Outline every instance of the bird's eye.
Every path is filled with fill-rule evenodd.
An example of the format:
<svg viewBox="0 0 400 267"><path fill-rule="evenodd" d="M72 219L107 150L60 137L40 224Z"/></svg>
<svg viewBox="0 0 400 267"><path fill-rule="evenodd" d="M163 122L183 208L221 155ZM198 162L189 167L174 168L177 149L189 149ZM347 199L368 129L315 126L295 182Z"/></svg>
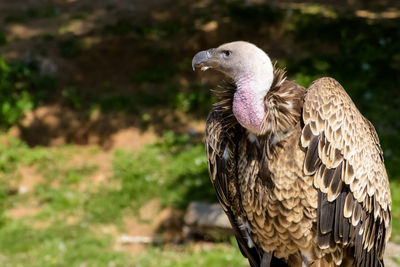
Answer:
<svg viewBox="0 0 400 267"><path fill-rule="evenodd" d="M227 50L223 50L222 52L225 57L229 57L232 53L231 51Z"/></svg>

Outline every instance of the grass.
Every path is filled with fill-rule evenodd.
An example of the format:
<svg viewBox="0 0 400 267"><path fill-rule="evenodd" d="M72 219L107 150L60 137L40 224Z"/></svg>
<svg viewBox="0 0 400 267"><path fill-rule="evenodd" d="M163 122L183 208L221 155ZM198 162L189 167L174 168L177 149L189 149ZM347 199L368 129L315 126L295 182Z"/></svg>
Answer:
<svg viewBox="0 0 400 267"><path fill-rule="evenodd" d="M134 257L128 253L114 249L117 236L97 230L106 225L115 225L123 230L123 219L125 214L135 217L140 206L154 197L159 197L163 206L170 206L183 209L192 200L202 200L215 201L215 196L207 175L203 145L191 142L187 136L177 136L168 131L160 142L146 146L140 152L115 151L112 159L113 174L105 184L96 185L91 183L90 177L99 170L99 166L91 163L81 164L71 164L77 154L94 155L99 152L97 149L72 146L62 146L57 148L29 147L22 141L8 136L1 136L0 141L0 203L1 207L0 222L0 266L156 266L191 266L196 262L201 266L214 266L222 263L226 266L243 266L243 258L237 253L237 249L227 244L219 244L213 249L179 246L173 249L158 247L152 247ZM22 179L20 169L25 166L33 169L36 175L30 178L35 179L34 186L24 194L18 194L18 181ZM16 217L11 214L20 208L30 211ZM82 187L85 183L91 186Z"/></svg>
<svg viewBox="0 0 400 267"><path fill-rule="evenodd" d="M98 230L107 225L115 225L119 229L124 229L123 219L127 215L135 217L140 206L157 196L162 205L183 209L193 200L216 201L214 192L208 178L203 145L193 142L186 136L178 136L168 131L159 142L145 146L142 150L135 152L120 150L113 152L112 162L113 170L112 176L103 184L91 184L91 175L102 169L94 163L71 164L77 154L94 155L100 150L73 146L62 146L57 148L29 147L20 140L4 136L0 137L0 164L1 176L6 179L0 179L0 203L2 207L0 217L0 266L83 266L169 266L246 266L246 262L235 247L225 243L209 245L190 245L171 247L149 247L140 253L132 254L115 249L117 235ZM15 194L15 181L21 178L19 172L21 166L30 166L40 178L33 189L24 194ZM400 184L392 181L393 213L393 240L397 241L400 234ZM34 211L22 216L11 216L12 212L21 207ZM85 183L91 186L82 187Z"/></svg>
<svg viewBox="0 0 400 267"><path fill-rule="evenodd" d="M237 250L238 248L229 247L225 245L218 245L216 246L204 246L199 249L190 248L186 248L182 251L170 250L162 250L158 248L151 249L141 255L136 259L135 266L140 267L155 266L170 267L174 266L179 267L204 266L204 267L211 266L227 266L231 267L248 266L246 261ZM157 258L153 256L157 254Z"/></svg>
<svg viewBox="0 0 400 267"><path fill-rule="evenodd" d="M124 253L112 251L110 247L112 243L111 238L106 236L98 237L92 230L88 229L88 225L83 224L71 225L66 225L62 222L56 222L44 229L37 229L30 227L28 222L8 221L6 225L0 229L0 262L1 266L83 266L110 266L112 263L115 266L123 266L125 259Z"/></svg>
<svg viewBox="0 0 400 267"><path fill-rule="evenodd" d="M95 165L66 166L76 153L83 153L82 148L67 146L51 149L41 147L31 148L19 140L3 136L0 148L1 159L0 164L1 176L7 180L2 179L0 186L1 197L0 199L3 213L0 222L0 266L80 266L112 266L123 266L127 255L112 250L113 240L111 236L97 234L84 219L79 218L74 222L68 223L68 218L76 217L83 213L84 204L87 199L86 192L78 190L76 185L81 182L96 170ZM19 175L18 173L21 166L30 166L34 169L37 176L31 178L36 180L37 185L25 194L9 194L12 190ZM15 218L10 215L12 210L21 207L38 210L31 214Z"/></svg>
<svg viewBox="0 0 400 267"><path fill-rule="evenodd" d="M148 145L138 153L127 152L122 150L115 151L113 160L114 176L112 179L120 185L118 189L111 189L104 188L91 196L86 208L91 220L95 222L109 222L121 217L123 210L129 207L137 211L143 204L156 196L160 199L163 206L169 206L180 209L184 209L193 200L216 201L215 195L209 181L204 153L205 152L202 144L191 144L186 136L176 136L171 132L164 134L164 142Z"/></svg>
<svg viewBox="0 0 400 267"><path fill-rule="evenodd" d="M392 204L392 239L397 242L400 242L400 183L396 181L391 181L391 187L392 199L393 203Z"/></svg>

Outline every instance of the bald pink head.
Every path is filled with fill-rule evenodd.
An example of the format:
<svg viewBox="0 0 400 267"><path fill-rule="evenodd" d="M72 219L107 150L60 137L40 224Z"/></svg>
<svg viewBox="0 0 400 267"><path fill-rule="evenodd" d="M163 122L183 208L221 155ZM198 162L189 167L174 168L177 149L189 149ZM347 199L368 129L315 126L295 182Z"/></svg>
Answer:
<svg viewBox="0 0 400 267"><path fill-rule="evenodd" d="M264 103L264 99L273 82L273 66L268 55L255 45L244 41L238 41L227 43L215 48L200 52L195 55L192 61L193 68L200 67L203 71L212 68L224 73L235 81L238 90L235 92L232 110L236 118L240 124L251 132L257 134L261 134L261 125L266 112L266 108Z"/></svg>

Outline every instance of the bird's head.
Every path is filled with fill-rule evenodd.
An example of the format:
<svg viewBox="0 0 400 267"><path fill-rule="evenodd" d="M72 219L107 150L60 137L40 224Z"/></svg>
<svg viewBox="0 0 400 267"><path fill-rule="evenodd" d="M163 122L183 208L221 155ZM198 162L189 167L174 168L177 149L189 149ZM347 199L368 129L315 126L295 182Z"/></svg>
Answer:
<svg viewBox="0 0 400 267"><path fill-rule="evenodd" d="M194 57L192 61L192 69L199 68L204 71L210 68L217 70L232 78L237 83L242 79L253 79L263 83L263 86L268 90L272 84L273 78L273 66L269 57L265 52L253 44L243 41L236 41L229 43L223 44L218 47L198 52Z"/></svg>
<svg viewBox="0 0 400 267"><path fill-rule="evenodd" d="M264 100L273 83L274 75L273 66L268 55L255 45L244 41L237 41L224 44L217 48L213 48L203 51L198 52L194 57L192 61L192 69L199 68L204 71L210 68L217 70L232 78L237 86L233 96L232 111L239 123L245 128L251 132L259 135L264 133L263 125L263 121L267 113L267 109Z"/></svg>

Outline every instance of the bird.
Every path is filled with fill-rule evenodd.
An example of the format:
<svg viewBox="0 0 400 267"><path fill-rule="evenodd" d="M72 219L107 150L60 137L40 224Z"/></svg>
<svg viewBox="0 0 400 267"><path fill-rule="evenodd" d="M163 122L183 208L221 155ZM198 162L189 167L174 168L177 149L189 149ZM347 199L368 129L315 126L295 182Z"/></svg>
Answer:
<svg viewBox="0 0 400 267"><path fill-rule="evenodd" d="M361 113L339 82L329 76L316 79L307 89L287 78L286 71L276 66L265 52L254 44L244 41L235 41L196 53L192 60L192 69L213 69L224 74L224 83L211 92L219 99L211 109L206 122L205 143L209 175L219 201L230 221L241 252L248 260L251 266L384 266L383 258L385 247L391 233L391 194L383 154L377 134L372 124Z"/></svg>

